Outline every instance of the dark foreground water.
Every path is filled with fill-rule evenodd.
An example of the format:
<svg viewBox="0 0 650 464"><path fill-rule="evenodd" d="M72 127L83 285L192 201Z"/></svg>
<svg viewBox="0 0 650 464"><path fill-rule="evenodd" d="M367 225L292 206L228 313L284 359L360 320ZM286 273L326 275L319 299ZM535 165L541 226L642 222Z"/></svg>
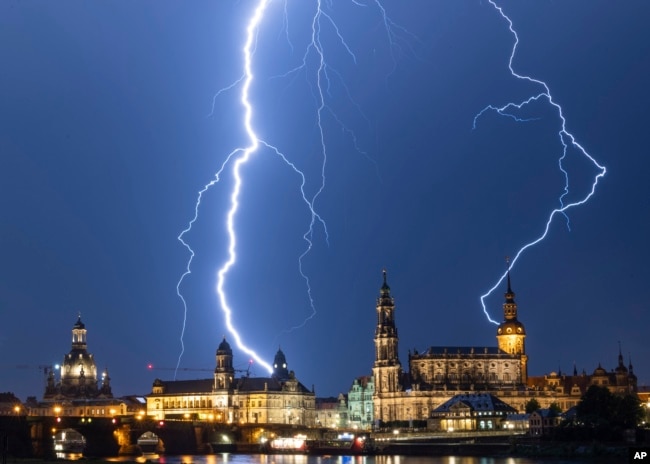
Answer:
<svg viewBox="0 0 650 464"><path fill-rule="evenodd" d="M552 459L548 458L498 457L437 456L433 457L411 456L320 456L296 455L232 454L224 453L225 454L205 455L169 456L147 455L135 458L110 458L106 460L117 462L134 461L139 463L166 464L568 464L585 463L590 461Z"/></svg>

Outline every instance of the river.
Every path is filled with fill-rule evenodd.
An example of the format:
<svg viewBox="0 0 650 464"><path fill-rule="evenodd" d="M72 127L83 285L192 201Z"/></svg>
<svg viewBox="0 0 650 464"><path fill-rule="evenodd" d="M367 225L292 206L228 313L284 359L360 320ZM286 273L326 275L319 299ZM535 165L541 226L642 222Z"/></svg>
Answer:
<svg viewBox="0 0 650 464"><path fill-rule="evenodd" d="M131 457L107 458L106 461L118 462L132 462L158 464L571 464L588 463L593 461L544 458L512 457L482 457L460 456L378 456L320 456L298 455L235 454L224 453L211 455L192 455L168 456L152 454L135 458Z"/></svg>

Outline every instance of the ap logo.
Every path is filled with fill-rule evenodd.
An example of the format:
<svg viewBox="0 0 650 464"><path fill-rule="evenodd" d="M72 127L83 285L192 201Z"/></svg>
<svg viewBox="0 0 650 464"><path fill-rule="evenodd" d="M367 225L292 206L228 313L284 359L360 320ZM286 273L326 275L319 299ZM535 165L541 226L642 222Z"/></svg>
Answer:
<svg viewBox="0 0 650 464"><path fill-rule="evenodd" d="M634 447L629 449L628 457L630 463L643 463L645 462L650 463L650 449L645 447Z"/></svg>

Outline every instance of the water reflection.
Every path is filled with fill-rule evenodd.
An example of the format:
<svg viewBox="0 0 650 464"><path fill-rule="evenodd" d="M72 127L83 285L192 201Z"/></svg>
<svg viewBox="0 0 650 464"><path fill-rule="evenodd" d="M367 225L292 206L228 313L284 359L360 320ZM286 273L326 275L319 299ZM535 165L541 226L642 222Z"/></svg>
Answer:
<svg viewBox="0 0 650 464"><path fill-rule="evenodd" d="M103 459L107 461L116 462L163 464L545 464L549 463L556 464L571 463L575 464L580 461L560 461L541 458L537 459L525 458L501 457L442 456L388 456L384 455L374 456L311 456L302 454L294 455L238 454L223 453L211 455L187 455L169 456L154 454L147 454L137 457L127 456ZM66 459L71 459L70 455L66 455Z"/></svg>

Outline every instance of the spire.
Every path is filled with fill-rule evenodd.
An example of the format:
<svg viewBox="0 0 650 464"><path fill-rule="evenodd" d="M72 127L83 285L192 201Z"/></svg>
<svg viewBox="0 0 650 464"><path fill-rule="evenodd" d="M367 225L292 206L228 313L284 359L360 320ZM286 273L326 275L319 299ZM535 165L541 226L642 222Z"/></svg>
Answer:
<svg viewBox="0 0 650 464"><path fill-rule="evenodd" d="M506 301L506 303L511 304L515 304L514 298L515 294L512 290L511 285L510 265L510 261L509 257L506 257L507 275L507 289L505 294L504 294Z"/></svg>
<svg viewBox="0 0 650 464"><path fill-rule="evenodd" d="M273 377L274 377L280 380L285 380L289 378L289 373L287 365L286 357L279 346L277 353L274 358L273 369Z"/></svg>
<svg viewBox="0 0 650 464"><path fill-rule="evenodd" d="M377 317L378 315L376 334L380 333L385 334L389 333L396 337L396 330L394 318L394 310L395 306L394 299L390 293L390 288L387 282L387 273L386 269L383 269L383 283L380 289L380 294L377 300Z"/></svg>
<svg viewBox="0 0 650 464"><path fill-rule="evenodd" d="M618 341L619 348L618 363L619 366L623 366L624 368L624 360L621 349L621 343L622 342Z"/></svg>
<svg viewBox="0 0 650 464"><path fill-rule="evenodd" d="M382 295L389 295L390 293L390 288L388 284L387 283L387 272L385 268L383 270L383 284L380 291Z"/></svg>
<svg viewBox="0 0 650 464"><path fill-rule="evenodd" d="M514 301L515 294L512 289L511 284L510 267L510 262L509 257L506 257L507 273L506 271L507 281L507 288L505 294L504 293L505 301L503 305L504 315L505 321L516 320L517 318L517 306L515 300Z"/></svg>
<svg viewBox="0 0 650 464"><path fill-rule="evenodd" d="M80 312L78 314L78 318L72 329L72 348L79 350L86 350L87 347L86 342L87 331L84 324L81 320Z"/></svg>

